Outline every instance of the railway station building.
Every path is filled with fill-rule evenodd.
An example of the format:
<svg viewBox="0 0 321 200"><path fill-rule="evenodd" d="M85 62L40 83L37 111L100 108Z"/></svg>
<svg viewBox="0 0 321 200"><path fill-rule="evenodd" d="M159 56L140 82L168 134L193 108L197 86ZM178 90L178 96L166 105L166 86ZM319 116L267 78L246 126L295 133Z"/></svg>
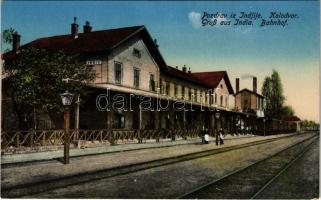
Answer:
<svg viewBox="0 0 321 200"><path fill-rule="evenodd" d="M230 133L235 133L242 130L254 131L259 129L256 120L263 117L263 96L258 94L254 91L244 90L239 91L237 85L235 94L226 71L193 72L190 66L169 66L161 54L157 41L153 39L145 26L135 26L97 31L93 31L88 21L83 27L83 31L78 30L78 25L76 21L71 24L70 34L41 38L20 46L20 36L13 37L18 41L14 41L14 50L3 55L4 60L9 59L19 48L31 48L46 49L50 51L57 51L61 50L67 53L80 54L86 63L97 75L94 81L87 84L90 96L85 97L86 101L80 104L79 115L79 128L71 123L74 128L87 129L134 130L140 129L149 130L161 129L170 130L193 130L197 131L208 130L212 132L221 128ZM37 122L39 129L59 129L63 127L62 121L56 122L43 112L40 118L48 120ZM125 100L122 107L115 107L111 106L120 97ZM142 105L142 101L149 103L147 107ZM2 124L7 124L4 120ZM74 117L72 113L72 122Z"/></svg>

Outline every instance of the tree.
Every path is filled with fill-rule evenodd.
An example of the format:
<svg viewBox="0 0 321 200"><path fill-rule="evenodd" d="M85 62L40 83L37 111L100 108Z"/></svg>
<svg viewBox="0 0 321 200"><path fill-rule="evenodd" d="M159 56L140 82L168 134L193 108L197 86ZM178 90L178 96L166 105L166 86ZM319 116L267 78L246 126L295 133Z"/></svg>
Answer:
<svg viewBox="0 0 321 200"><path fill-rule="evenodd" d="M294 116L295 115L294 108L293 110L292 106L284 106L283 105L281 114L283 117Z"/></svg>
<svg viewBox="0 0 321 200"><path fill-rule="evenodd" d="M283 105L285 98L283 94L283 88L279 74L276 70L273 70L271 77L272 92L271 101L272 112L272 116L278 119L282 118L281 117Z"/></svg>
<svg viewBox="0 0 321 200"><path fill-rule="evenodd" d="M32 108L37 105L37 107L47 112L60 112L63 110L59 93L63 93L66 89L75 94L79 94L84 95L84 84L80 84L80 82L87 82L93 80L95 76L91 69L86 66L81 60L79 56L73 55L68 55L62 52L51 52L41 49L29 48L31 49L23 49L17 54L15 59L5 62L4 65L5 70L9 75L6 81L7 88L5 92L12 100L14 110L18 118L19 129L23 129L30 126L30 121L26 122L23 118L23 115L30 113ZM77 81L80 81L77 83L75 82L67 83L62 80L67 78L71 78Z"/></svg>
<svg viewBox="0 0 321 200"><path fill-rule="evenodd" d="M281 81L279 74L276 70L273 70L271 77L266 77L263 83L262 90L262 94L265 98L266 105L265 108L265 113L267 117L275 118L277 119L281 119L282 115L286 108L284 110L283 106L285 98L283 94L283 89Z"/></svg>
<svg viewBox="0 0 321 200"><path fill-rule="evenodd" d="M304 130L315 130L319 129L320 125L321 124L314 122L316 121L302 120L300 123L301 128Z"/></svg>
<svg viewBox="0 0 321 200"><path fill-rule="evenodd" d="M13 40L13 34L16 32L15 29L14 29L10 27L10 28L4 30L2 34L2 39L4 44L12 44ZM5 49L5 52L9 51L11 49Z"/></svg>
<svg viewBox="0 0 321 200"><path fill-rule="evenodd" d="M262 94L265 98L265 115L269 117L271 116L272 112L271 104L272 88L271 79L270 77L266 77L264 80L263 85L261 90Z"/></svg>

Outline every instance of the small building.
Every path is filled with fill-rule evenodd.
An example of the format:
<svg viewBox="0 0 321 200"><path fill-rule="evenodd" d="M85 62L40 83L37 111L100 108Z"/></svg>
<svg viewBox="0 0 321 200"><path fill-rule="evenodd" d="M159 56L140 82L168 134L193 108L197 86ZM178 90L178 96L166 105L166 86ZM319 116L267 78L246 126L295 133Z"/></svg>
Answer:
<svg viewBox="0 0 321 200"><path fill-rule="evenodd" d="M296 116L287 116L289 117L284 117L282 120L284 124L284 128L288 130L300 131L301 129L300 125L301 119Z"/></svg>
<svg viewBox="0 0 321 200"><path fill-rule="evenodd" d="M264 97L260 94L257 93L257 78L253 76L253 89L252 91L246 88L239 90L239 78L236 78L236 93L234 94L235 98L235 109L242 112L254 114L258 117L264 117Z"/></svg>

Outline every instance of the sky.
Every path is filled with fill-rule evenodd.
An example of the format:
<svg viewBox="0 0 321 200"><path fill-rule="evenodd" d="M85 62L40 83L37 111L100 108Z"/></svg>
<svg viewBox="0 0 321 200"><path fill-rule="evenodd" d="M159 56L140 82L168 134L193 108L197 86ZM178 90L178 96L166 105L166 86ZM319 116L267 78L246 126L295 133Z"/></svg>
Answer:
<svg viewBox="0 0 321 200"><path fill-rule="evenodd" d="M1 4L2 13L1 26L2 30L12 27L22 35L22 45L40 37L70 33L70 25L73 21L73 17L77 17L77 21L81 29L85 21L89 21L93 27L93 31L129 26L145 25L152 37L157 39L160 51L169 66L184 66L191 67L192 72L201 71L207 71L226 70L235 89L235 78L240 77L240 88L247 88L252 89L252 79L241 79L247 75L255 75L258 79L258 88L260 92L264 78L272 73L273 69L277 70L281 77L286 98L286 104L293 107L297 116L304 119L319 121L319 77L320 47L320 20L319 1L272 1L268 2L262 1L222 1L212 2L208 1L202 2L197 1L180 2L130 2L100 1L94 2L78 1L22 1L16 2L6 1ZM219 22L229 20L232 12L238 15L242 12L259 12L264 19L268 19L271 12L277 12L297 14L297 18L288 20L287 26L260 26L261 19L254 21L253 26L202 26L201 23L204 12L211 13L229 14L224 18L218 18ZM213 18L206 18L213 21Z"/></svg>

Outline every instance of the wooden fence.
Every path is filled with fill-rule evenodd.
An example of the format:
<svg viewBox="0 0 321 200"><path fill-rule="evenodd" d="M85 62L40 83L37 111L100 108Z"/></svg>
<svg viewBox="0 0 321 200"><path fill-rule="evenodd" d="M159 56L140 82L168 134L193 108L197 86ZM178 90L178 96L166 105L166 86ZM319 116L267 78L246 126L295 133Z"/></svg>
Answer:
<svg viewBox="0 0 321 200"><path fill-rule="evenodd" d="M113 144L122 143L122 141L128 141L132 143L140 143L147 140L155 140L155 142L159 142L162 139L167 139L174 140L178 138L184 138L182 139L202 137L202 131L197 129L183 130L167 130L163 129L155 130L113 130L109 131L105 129L100 130L78 130L78 134L76 130L70 130L70 139L71 143L76 144L78 136L80 141L85 142L97 143L104 144ZM31 130L29 131L2 131L1 138L1 148L2 152L10 148L14 148L17 149L25 147L29 148L38 147L59 146L63 145L64 141L64 130ZM210 136L215 134L210 130Z"/></svg>

